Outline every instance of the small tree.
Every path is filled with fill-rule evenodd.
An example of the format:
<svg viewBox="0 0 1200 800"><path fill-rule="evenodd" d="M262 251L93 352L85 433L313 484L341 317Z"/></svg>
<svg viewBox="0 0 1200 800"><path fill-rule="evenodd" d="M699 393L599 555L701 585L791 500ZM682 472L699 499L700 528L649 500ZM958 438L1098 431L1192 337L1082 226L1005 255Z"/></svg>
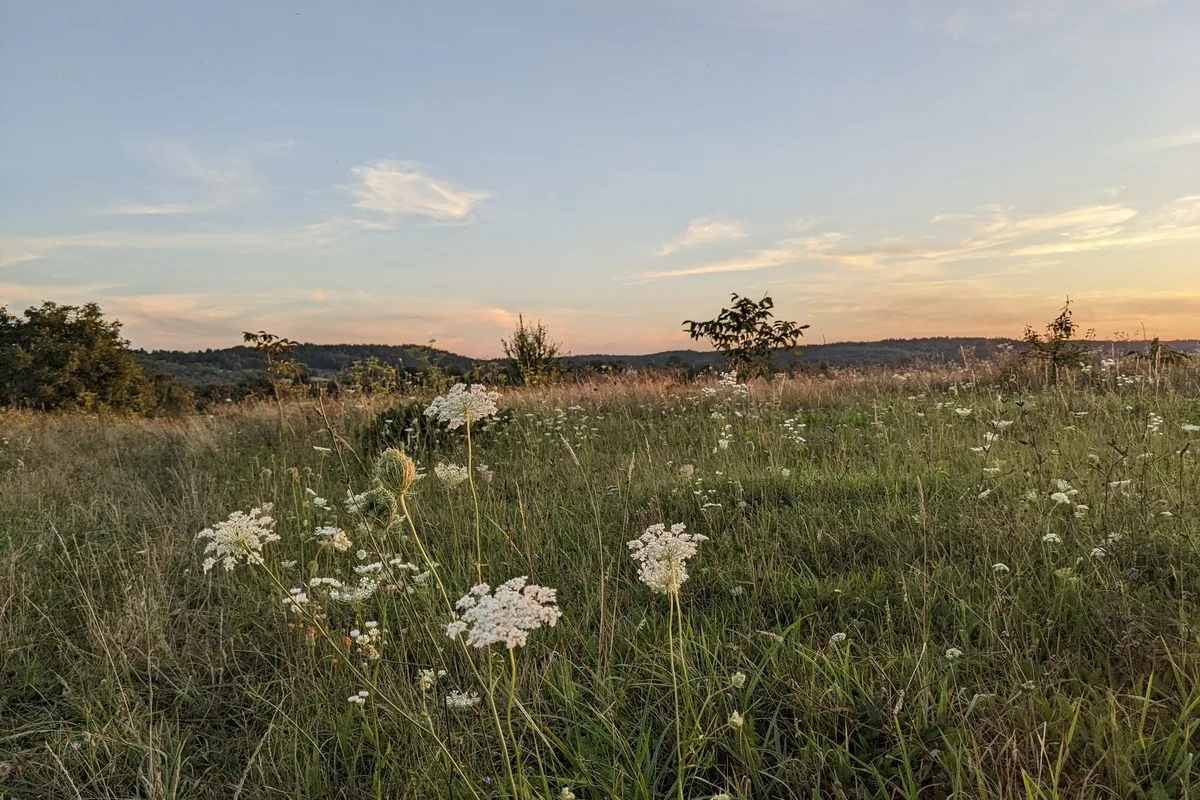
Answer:
<svg viewBox="0 0 1200 800"><path fill-rule="evenodd" d="M1045 334L1038 334L1031 326L1027 326L1022 338L1026 348L1025 357L1041 360L1056 373L1060 367L1077 366L1084 360L1085 352L1082 344L1074 339L1078 327L1072 318L1071 302L1068 296L1058 316L1045 326Z"/></svg>
<svg viewBox="0 0 1200 800"><path fill-rule="evenodd" d="M254 350L260 353L264 359L268 375L277 404L280 419L281 431L284 421L283 396L289 388L299 383L304 375L304 365L294 358L295 342L261 330L257 332L243 332L244 341L252 346Z"/></svg>
<svg viewBox="0 0 1200 800"><path fill-rule="evenodd" d="M713 347L724 355L731 368L748 376L769 374L772 355L779 350L794 350L808 325L784 320L773 320L773 299L767 295L757 302L734 293L731 296L731 307L723 309L715 319L699 322L686 319L683 324L692 340L707 339Z"/></svg>
<svg viewBox="0 0 1200 800"><path fill-rule="evenodd" d="M517 381L526 386L542 384L553 381L560 372L560 344L552 340L546 327L539 321L534 325L527 325L520 314L518 325L514 331L511 340L501 340L505 355L509 360Z"/></svg>

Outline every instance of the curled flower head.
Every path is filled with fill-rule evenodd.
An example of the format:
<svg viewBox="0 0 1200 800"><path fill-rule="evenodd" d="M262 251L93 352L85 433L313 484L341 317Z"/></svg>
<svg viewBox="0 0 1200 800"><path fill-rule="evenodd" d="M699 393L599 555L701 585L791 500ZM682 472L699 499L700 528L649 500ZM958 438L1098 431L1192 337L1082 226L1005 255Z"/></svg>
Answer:
<svg viewBox="0 0 1200 800"><path fill-rule="evenodd" d="M416 480L417 474L416 466L411 457L396 448L388 448L378 458L375 465L374 472L376 481L397 496L407 494Z"/></svg>
<svg viewBox="0 0 1200 800"><path fill-rule="evenodd" d="M688 577L686 561L697 553L699 544L709 538L701 534L685 534L686 526L682 523L673 524L669 529L662 523L650 526L638 539L627 542L633 560L640 562L639 579L657 593L676 594Z"/></svg>
<svg viewBox="0 0 1200 800"><path fill-rule="evenodd" d="M281 538L271 530L275 520L269 516L271 504L251 509L249 514L239 511L233 512L228 519L200 532L196 539L209 539L204 549L206 557L203 562L203 568L206 573L219 562L227 571L231 571L238 563L263 564L262 547Z"/></svg>
<svg viewBox="0 0 1200 800"><path fill-rule="evenodd" d="M458 616L446 626L447 635L453 639L466 632L466 644L482 649L494 643L503 643L510 649L526 644L529 633L545 625L554 627L562 615L557 605L556 590L526 583L527 578L523 576L512 579L492 590L487 584L479 584L457 601Z"/></svg>
<svg viewBox="0 0 1200 800"><path fill-rule="evenodd" d="M425 410L425 415L436 421L446 424L448 429L453 429L479 421L496 414L498 410L496 402L499 398L499 393L487 391L485 386L472 384L469 388L466 384L459 383L453 386L448 394L436 397Z"/></svg>
<svg viewBox="0 0 1200 800"><path fill-rule="evenodd" d="M745 686L747 678L743 672L737 671L730 678L730 683L733 688L739 689Z"/></svg>

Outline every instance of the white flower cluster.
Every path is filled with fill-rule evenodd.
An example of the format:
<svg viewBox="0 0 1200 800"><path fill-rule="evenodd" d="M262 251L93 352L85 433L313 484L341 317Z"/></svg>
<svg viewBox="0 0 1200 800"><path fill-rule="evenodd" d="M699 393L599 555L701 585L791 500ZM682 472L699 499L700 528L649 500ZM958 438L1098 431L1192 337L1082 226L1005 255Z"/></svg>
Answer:
<svg viewBox="0 0 1200 800"><path fill-rule="evenodd" d="M272 507L270 503L253 509L248 514L238 511L233 512L228 519L200 532L196 538L209 540L204 549L207 556L203 562L203 570L208 573L218 562L222 564L226 571L231 571L238 563L263 564L262 548L265 544L280 540L279 536L271 530L275 520L268 515Z"/></svg>
<svg viewBox="0 0 1200 800"><path fill-rule="evenodd" d="M423 694L434 687L438 680L446 675L446 670L421 669L418 674L418 685Z"/></svg>
<svg viewBox="0 0 1200 800"><path fill-rule="evenodd" d="M381 657L379 649L383 644L384 631L376 621L366 621L362 629L354 628L349 631L349 637L365 658L369 660L377 660Z"/></svg>
<svg viewBox="0 0 1200 800"><path fill-rule="evenodd" d="M456 690L452 690L446 696L444 701L447 708L457 710L464 710L475 706L479 704L481 699L478 693L474 692L460 692Z"/></svg>
<svg viewBox="0 0 1200 800"><path fill-rule="evenodd" d="M627 545L631 551L631 557L640 563L639 579L657 593L676 594L681 586L689 578L685 561L697 553L699 543L708 540L705 535L684 533L686 526L682 523L673 524L668 530L664 524L660 523L651 526L637 539L629 541Z"/></svg>
<svg viewBox="0 0 1200 800"><path fill-rule="evenodd" d="M482 648L494 643L504 643L509 649L527 644L528 634L545 624L553 628L562 615L557 605L556 590L536 585L526 585L527 577L516 577L497 587L493 594L488 584L478 584L455 604L460 613L446 628L447 635L453 639L468 631L466 643L477 648Z"/></svg>
<svg viewBox="0 0 1200 800"><path fill-rule="evenodd" d="M352 545L352 541L345 532L334 526L326 526L317 528L313 534L324 544L328 545L338 552L346 552Z"/></svg>
<svg viewBox="0 0 1200 800"><path fill-rule="evenodd" d="M498 409L496 403L500 395L495 392L489 392L483 385L468 385L459 383L453 386L449 394L436 397L425 410L425 415L439 422L445 423L450 430L485 419L497 413Z"/></svg>
<svg viewBox="0 0 1200 800"><path fill-rule="evenodd" d="M359 579L357 586L347 587L342 585L331 587L329 594L331 600L355 604L361 603L375 594L379 588L378 580L369 576L364 576Z"/></svg>
<svg viewBox="0 0 1200 800"><path fill-rule="evenodd" d="M437 477L450 488L458 486L469 478L469 471L467 467L451 463L439 463L434 467L434 472Z"/></svg>
<svg viewBox="0 0 1200 800"><path fill-rule="evenodd" d="M290 591L288 596L282 599L282 604L295 613L300 615L303 611L303 606L307 604L309 600L308 596L301 587L293 587Z"/></svg>

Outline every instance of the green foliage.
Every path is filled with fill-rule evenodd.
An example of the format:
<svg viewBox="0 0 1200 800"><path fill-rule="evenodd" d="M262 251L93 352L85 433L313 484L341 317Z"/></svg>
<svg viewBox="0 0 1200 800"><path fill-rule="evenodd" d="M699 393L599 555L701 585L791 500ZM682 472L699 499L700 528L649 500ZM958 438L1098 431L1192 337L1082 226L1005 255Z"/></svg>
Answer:
<svg viewBox="0 0 1200 800"><path fill-rule="evenodd" d="M532 386L552 382L561 372L560 360L560 345L552 340L546 327L539 321L534 325L525 325L523 315L519 315L518 325L509 340L501 340L503 350L517 382L525 386Z"/></svg>
<svg viewBox="0 0 1200 800"><path fill-rule="evenodd" d="M157 392L173 395L172 404L182 403L182 389L167 386L165 379L148 381L127 341L120 336L120 321L106 321L98 305L91 303L81 306L58 305L48 302L39 307L26 309L23 319L10 314L0 306L0 404L41 410L116 411L137 411L155 407Z"/></svg>
<svg viewBox="0 0 1200 800"><path fill-rule="evenodd" d="M794 350L808 325L782 320L773 320L773 299L766 294L758 303L735 293L731 295L731 307L722 309L715 319L699 322L687 319L683 324L690 337L695 340L706 339L717 350L724 354L731 368L746 376L769 374L772 356L779 350Z"/></svg>
<svg viewBox="0 0 1200 800"><path fill-rule="evenodd" d="M1074 339L1078 327L1072 318L1071 302L1068 297L1058 316L1045 326L1045 334L1039 334L1030 326L1026 326L1022 339L1025 346L1025 358L1041 361L1056 372L1059 368L1080 366L1085 360L1086 352L1082 344Z"/></svg>
<svg viewBox="0 0 1200 800"><path fill-rule="evenodd" d="M363 395L389 394L398 391L400 387L399 379L400 371L398 367L383 362L374 355L364 359L354 361L344 370L341 383L343 387Z"/></svg>

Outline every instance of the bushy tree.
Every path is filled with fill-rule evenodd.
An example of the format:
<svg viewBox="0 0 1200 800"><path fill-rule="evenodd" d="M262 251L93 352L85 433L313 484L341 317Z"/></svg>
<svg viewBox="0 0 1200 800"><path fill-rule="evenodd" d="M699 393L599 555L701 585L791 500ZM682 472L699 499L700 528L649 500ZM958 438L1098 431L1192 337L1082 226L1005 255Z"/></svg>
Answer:
<svg viewBox="0 0 1200 800"><path fill-rule="evenodd" d="M560 344L552 340L546 327L539 320L534 326L524 323L523 316L519 314L519 322L510 340L501 340L504 352L509 361L517 382L529 386L552 382L560 373Z"/></svg>
<svg viewBox="0 0 1200 800"><path fill-rule="evenodd" d="M725 356L731 368L746 376L769 374L771 357L778 350L794 350L808 325L782 320L773 320L773 299L767 295L757 302L734 293L731 296L731 307L722 309L715 319L699 322L687 319L683 324L690 337L695 340L705 339Z"/></svg>
<svg viewBox="0 0 1200 800"><path fill-rule="evenodd" d="M155 395L166 387L157 387L146 377L127 341L120 336L120 321L106 321L97 303L75 306L46 302L40 307L27 309L22 318L9 314L6 308L0 306L0 404L41 410L122 411L147 410L155 405Z"/></svg>

